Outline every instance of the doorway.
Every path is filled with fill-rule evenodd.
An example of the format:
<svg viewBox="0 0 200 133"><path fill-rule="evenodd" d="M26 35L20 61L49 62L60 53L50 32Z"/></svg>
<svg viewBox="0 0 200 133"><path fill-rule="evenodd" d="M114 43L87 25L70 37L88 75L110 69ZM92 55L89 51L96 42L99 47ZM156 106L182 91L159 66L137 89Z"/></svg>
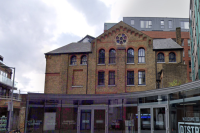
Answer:
<svg viewBox="0 0 200 133"><path fill-rule="evenodd" d="M78 119L77 132L80 133L106 133L108 132L107 123L108 125L108 120L107 107L79 107L78 112Z"/></svg>
<svg viewBox="0 0 200 133"><path fill-rule="evenodd" d="M138 132L141 133L168 133L169 122L168 117L169 112L168 111L167 105L155 105L153 106L139 106L138 109Z"/></svg>

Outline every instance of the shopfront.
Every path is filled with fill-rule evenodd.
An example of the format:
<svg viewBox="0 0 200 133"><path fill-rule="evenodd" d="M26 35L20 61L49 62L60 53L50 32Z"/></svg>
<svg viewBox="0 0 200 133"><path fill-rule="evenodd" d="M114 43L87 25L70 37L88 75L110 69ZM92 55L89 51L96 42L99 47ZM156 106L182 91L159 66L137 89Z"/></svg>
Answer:
<svg viewBox="0 0 200 133"><path fill-rule="evenodd" d="M160 89L133 93L114 94L96 95L66 95L44 94L28 94L25 126L25 130L27 133L31 132L44 133L112 133L200 133L200 81L196 81L194 82L185 84L180 86Z"/></svg>

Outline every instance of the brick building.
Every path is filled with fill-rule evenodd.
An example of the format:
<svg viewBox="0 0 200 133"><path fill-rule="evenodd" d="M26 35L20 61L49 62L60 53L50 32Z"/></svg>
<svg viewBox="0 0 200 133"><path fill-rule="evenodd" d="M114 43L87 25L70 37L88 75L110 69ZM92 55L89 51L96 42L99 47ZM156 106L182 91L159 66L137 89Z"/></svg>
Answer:
<svg viewBox="0 0 200 133"><path fill-rule="evenodd" d="M139 30L149 36L155 39L173 38L171 39L175 40L176 36L176 29L177 27L181 27L181 46L184 48L183 53L183 61L187 66L187 81L190 82L192 81L192 76L191 65L192 67L191 58L191 52L190 47L191 43L190 36L192 32L189 35L189 18L178 18L160 17L123 17L123 22L124 22L133 27ZM108 30L109 29L117 23L104 23L104 31ZM198 7L198 3L196 6ZM190 18L192 18L191 15Z"/></svg>
<svg viewBox="0 0 200 133"><path fill-rule="evenodd" d="M62 94L109 94L133 92L150 90L160 88L161 78L161 72L165 71L163 66L174 64L174 68L180 66L184 69L180 69L173 73L182 73L180 80L184 83L186 82L185 71L186 65L183 64L182 47L171 39L154 39L144 32L139 31L123 22L120 22L96 38L91 42L82 42L72 43L52 51L45 54L46 58L45 93ZM162 87L168 87L168 82L172 82L175 78L170 78L174 75L168 76L163 75L163 79L167 82L163 83ZM181 43L180 36L177 40L177 42ZM180 31L177 31L178 35L180 35Z"/></svg>
<svg viewBox="0 0 200 133"><path fill-rule="evenodd" d="M95 38L88 35L80 41L66 45L45 54L46 61L45 84L45 94L28 94L26 103L25 132L68 132L72 133L89 132L116 133L123 132L127 132L131 130L140 132L157 130L162 133L166 132L169 127L169 121L168 98L179 98L180 95L172 94L168 97L168 93L178 89L166 89L170 83L177 79L183 84L186 83L187 77L186 71L187 67L183 62L183 49L181 45L181 34L180 29L177 29L176 42L170 38L158 39L153 38L142 32L121 21L105 32ZM162 120L158 119L162 116ZM159 127L156 123L160 123ZM134 122L134 124L129 123Z"/></svg>

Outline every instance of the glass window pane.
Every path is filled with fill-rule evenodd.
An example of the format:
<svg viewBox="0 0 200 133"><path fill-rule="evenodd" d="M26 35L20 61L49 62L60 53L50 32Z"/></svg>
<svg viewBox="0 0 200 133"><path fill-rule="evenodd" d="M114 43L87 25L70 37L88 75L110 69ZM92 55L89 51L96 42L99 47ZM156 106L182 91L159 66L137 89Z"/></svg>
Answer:
<svg viewBox="0 0 200 133"><path fill-rule="evenodd" d="M134 20L131 20L131 25L134 25Z"/></svg>

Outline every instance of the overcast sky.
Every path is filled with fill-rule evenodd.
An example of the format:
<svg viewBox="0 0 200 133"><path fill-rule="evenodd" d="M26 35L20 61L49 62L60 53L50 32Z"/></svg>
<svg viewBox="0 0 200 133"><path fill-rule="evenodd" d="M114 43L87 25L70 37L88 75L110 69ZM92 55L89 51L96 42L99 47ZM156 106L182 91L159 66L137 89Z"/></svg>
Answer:
<svg viewBox="0 0 200 133"><path fill-rule="evenodd" d="M23 92L44 92L45 66L46 65L44 53L48 52L71 42L75 42L81 39L87 34L96 37L102 33L103 31L104 22L119 22L125 17L170 17L189 18L189 0L0 0L0 53L4 58L4 62L5 64L16 68L16 80L18 83L17 87Z"/></svg>

